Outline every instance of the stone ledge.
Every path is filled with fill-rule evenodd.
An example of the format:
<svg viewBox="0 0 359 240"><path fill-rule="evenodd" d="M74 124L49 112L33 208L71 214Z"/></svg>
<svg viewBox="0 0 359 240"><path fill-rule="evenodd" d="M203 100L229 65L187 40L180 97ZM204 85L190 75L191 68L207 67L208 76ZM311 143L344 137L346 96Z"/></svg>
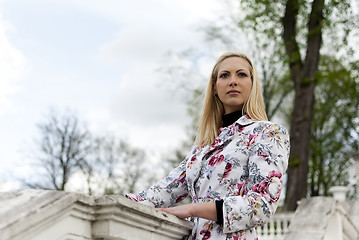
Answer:
<svg viewBox="0 0 359 240"><path fill-rule="evenodd" d="M23 190L11 192L0 193L0 239L5 240L9 239L13 240L34 239L38 240L61 239L109 239L113 240L122 239L144 239L148 240L181 239L188 234L192 228L192 223L178 218L174 216L143 205L132 201L122 196L112 196L92 197L76 193L54 191L36 190Z"/></svg>

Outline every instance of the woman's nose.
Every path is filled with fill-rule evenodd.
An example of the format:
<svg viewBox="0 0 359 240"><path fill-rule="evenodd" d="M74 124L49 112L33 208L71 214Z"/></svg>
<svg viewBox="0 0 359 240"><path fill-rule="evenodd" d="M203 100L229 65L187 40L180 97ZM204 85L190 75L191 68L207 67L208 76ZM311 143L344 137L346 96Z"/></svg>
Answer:
<svg viewBox="0 0 359 240"><path fill-rule="evenodd" d="M235 78L233 76L230 80L230 81L229 85L232 86L237 86L237 82Z"/></svg>

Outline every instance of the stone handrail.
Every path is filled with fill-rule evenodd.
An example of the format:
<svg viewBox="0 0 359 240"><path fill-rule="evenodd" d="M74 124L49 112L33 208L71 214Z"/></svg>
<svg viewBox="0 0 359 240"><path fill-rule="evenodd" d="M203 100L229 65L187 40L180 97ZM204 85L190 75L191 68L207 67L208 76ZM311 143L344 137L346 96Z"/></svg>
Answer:
<svg viewBox="0 0 359 240"><path fill-rule="evenodd" d="M348 214L348 205L344 202L337 202L333 207L331 216L330 217L326 230L324 238L324 240L358 240L359 235L359 231L358 229L351 219L351 218Z"/></svg>
<svg viewBox="0 0 359 240"><path fill-rule="evenodd" d="M192 228L192 223L149 207L139 204L121 196L114 196L92 197L76 193L54 191L34 190L23 190L11 192L0 193L0 240L46 240L57 239L55 240L102 239L120 240L129 239L134 240L139 239L154 240L185 239Z"/></svg>

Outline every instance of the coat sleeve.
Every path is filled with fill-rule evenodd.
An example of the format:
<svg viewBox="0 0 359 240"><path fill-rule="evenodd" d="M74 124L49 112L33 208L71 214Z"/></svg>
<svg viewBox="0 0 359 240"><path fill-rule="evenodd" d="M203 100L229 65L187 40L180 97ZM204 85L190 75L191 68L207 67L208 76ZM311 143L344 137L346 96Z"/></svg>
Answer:
<svg viewBox="0 0 359 240"><path fill-rule="evenodd" d="M157 208L165 208L170 207L177 203L181 201L188 195L188 191L186 179L186 166L188 159L191 155L190 153L179 165L178 167L174 169L165 177L148 189L135 194L134 193L126 194L126 197L137 202L139 202L145 205ZM194 147L191 153L195 151Z"/></svg>
<svg viewBox="0 0 359 240"><path fill-rule="evenodd" d="M223 210L223 232L229 233L251 228L265 224L275 212L277 207L277 202L279 199L283 183L283 176L288 166L289 150L289 136L286 129L280 125L267 122L261 122L249 135L247 144L248 148L248 163L244 170L247 174L247 178L237 185L239 196L228 197L224 199Z"/></svg>

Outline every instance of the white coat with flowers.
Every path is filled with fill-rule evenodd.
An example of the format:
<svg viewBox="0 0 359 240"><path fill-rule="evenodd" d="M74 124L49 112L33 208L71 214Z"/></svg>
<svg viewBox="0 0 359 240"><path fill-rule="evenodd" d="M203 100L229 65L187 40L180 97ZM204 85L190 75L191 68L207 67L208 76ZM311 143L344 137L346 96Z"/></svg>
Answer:
<svg viewBox="0 0 359 240"><path fill-rule="evenodd" d="M280 125L266 121L253 121L246 114L229 126L222 129L219 135L212 144L202 147L194 147L188 156L181 162L179 166L170 172L168 176L159 181L149 189L136 194L127 194L128 198L156 208L164 208L172 206L182 200L189 195L193 203L202 202L212 202L223 198L223 225L218 225L216 222L200 218L193 218L194 226L191 239L238 240L253 240L257 239L255 227L266 223L275 212L282 187L284 174L287 168L290 147L289 142L289 136L286 129Z"/></svg>

